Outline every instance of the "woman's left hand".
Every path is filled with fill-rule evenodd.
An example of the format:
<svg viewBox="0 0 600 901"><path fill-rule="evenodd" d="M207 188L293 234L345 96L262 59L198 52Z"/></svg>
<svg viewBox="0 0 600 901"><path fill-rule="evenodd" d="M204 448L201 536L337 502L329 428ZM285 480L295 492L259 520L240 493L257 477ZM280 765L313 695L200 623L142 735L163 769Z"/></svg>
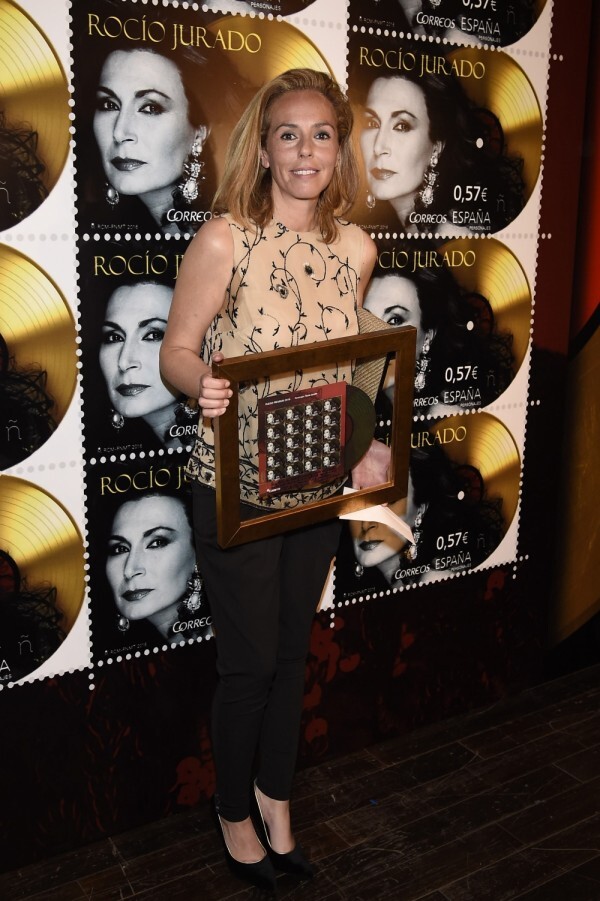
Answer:
<svg viewBox="0 0 600 901"><path fill-rule="evenodd" d="M389 480L391 456L391 450L389 446L373 439L367 451L352 470L352 487L356 489L369 488L381 485Z"/></svg>

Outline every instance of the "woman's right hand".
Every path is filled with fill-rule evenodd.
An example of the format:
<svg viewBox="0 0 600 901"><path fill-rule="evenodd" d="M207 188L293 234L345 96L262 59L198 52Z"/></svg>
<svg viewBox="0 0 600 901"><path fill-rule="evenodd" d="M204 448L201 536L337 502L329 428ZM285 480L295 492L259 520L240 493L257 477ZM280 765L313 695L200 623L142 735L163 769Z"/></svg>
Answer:
<svg viewBox="0 0 600 901"><path fill-rule="evenodd" d="M203 417L213 418L222 415L229 405L229 399L233 394L228 380L213 377L212 373L209 371L200 376L198 400ZM218 351L212 358L212 363L221 363L224 359L224 355Z"/></svg>

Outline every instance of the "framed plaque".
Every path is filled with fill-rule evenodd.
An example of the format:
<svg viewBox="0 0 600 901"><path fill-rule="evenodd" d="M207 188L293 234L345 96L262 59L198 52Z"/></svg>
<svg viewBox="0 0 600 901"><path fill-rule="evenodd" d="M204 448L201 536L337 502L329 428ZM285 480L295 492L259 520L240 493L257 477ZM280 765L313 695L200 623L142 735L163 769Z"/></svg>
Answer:
<svg viewBox="0 0 600 901"><path fill-rule="evenodd" d="M415 356L416 330L412 327L392 328L290 348L229 358L213 366L214 377L228 380L233 393L225 413L214 419L217 506L218 514L218 543L224 548L267 537L378 504L392 502L407 495ZM387 482L346 495L336 494L326 498L307 502L289 509L265 508L265 513L247 520L241 519L238 420L239 386L285 373L355 361L355 382L361 369L377 363L383 356L393 368L394 388L390 469ZM289 393L275 393L259 400L259 493L266 497L293 490L301 491L330 481L349 470L342 465L346 425L346 394L355 390L344 383L333 384ZM286 443L288 429L296 444L288 462ZM270 455L268 439L280 444ZM325 441L331 449L331 453L324 452ZM308 452L311 447L315 450L315 458Z"/></svg>

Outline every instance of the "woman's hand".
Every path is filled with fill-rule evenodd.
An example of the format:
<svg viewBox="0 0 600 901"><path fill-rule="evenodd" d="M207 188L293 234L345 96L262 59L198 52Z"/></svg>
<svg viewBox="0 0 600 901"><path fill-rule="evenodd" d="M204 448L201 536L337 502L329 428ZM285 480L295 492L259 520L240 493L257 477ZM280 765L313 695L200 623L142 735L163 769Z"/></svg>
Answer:
<svg viewBox="0 0 600 901"><path fill-rule="evenodd" d="M389 480L391 453L390 447L374 439L367 451L352 470L352 487L356 489L376 487Z"/></svg>
<svg viewBox="0 0 600 901"><path fill-rule="evenodd" d="M225 379L221 379L213 377L211 371L201 374L199 386L198 402L204 417L212 418L222 415L229 405L229 400L233 393L230 387L230 382ZM212 358L212 363L221 363L224 359L224 355L218 351Z"/></svg>

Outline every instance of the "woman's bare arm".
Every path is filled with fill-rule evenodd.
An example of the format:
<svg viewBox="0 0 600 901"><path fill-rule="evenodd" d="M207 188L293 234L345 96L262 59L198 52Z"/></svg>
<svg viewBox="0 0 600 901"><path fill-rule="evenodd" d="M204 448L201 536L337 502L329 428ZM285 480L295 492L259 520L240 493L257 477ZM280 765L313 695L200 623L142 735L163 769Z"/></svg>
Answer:
<svg viewBox="0 0 600 901"><path fill-rule="evenodd" d="M211 323L223 305L226 291L231 276L233 255L233 245L229 226L225 220L216 218L204 224L188 248L179 271L168 321L160 352L161 373L168 382L188 396L198 398L203 416L218 416L224 412L231 394L229 383L222 379L213 379L210 367L198 357L204 337ZM215 355L215 362L223 358Z"/></svg>

